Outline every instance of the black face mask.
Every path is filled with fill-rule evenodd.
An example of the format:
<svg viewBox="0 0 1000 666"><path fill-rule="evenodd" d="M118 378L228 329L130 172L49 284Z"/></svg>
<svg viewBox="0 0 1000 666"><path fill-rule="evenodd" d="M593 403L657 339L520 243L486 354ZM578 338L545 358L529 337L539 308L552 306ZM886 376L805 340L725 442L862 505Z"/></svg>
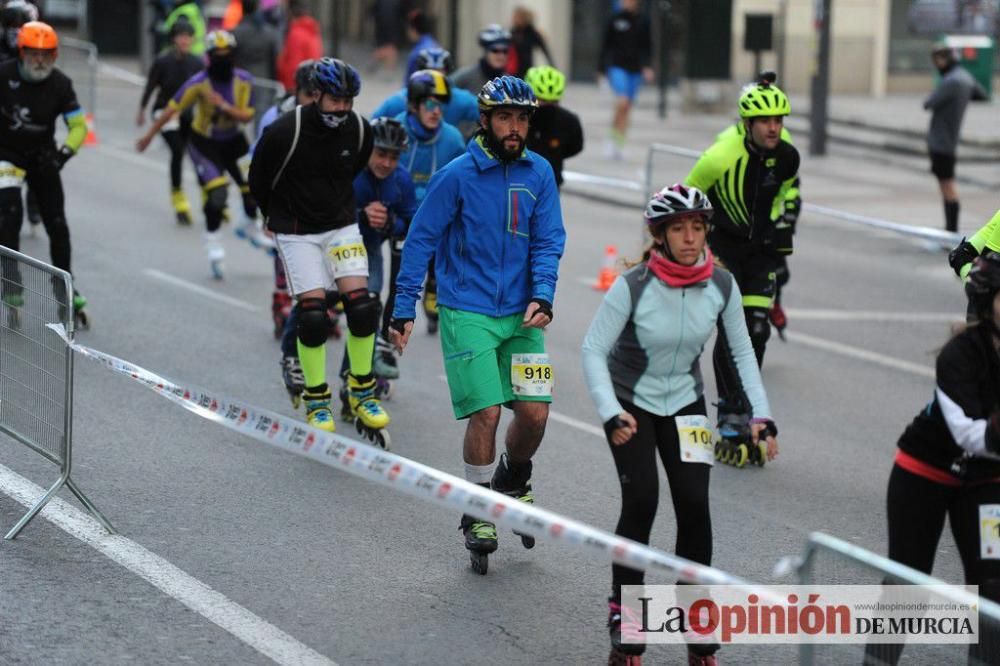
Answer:
<svg viewBox="0 0 1000 666"><path fill-rule="evenodd" d="M234 64L233 60L229 58L217 58L215 59L210 59L209 64L207 69L210 79L218 81L228 81L233 78Z"/></svg>
<svg viewBox="0 0 1000 666"><path fill-rule="evenodd" d="M349 113L348 111L326 112L319 111L317 106L320 118L324 125L329 129L337 129L346 119Z"/></svg>

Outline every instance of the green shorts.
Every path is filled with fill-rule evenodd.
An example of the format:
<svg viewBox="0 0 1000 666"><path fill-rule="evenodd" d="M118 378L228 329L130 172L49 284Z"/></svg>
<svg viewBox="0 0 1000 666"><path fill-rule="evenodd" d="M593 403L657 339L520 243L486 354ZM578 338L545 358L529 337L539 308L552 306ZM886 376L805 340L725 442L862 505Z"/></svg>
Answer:
<svg viewBox="0 0 1000 666"><path fill-rule="evenodd" d="M512 359L515 354L545 355L543 330L522 327L523 315L517 314L499 318L440 306L439 310L441 343L445 367L454 413L457 419L465 418L473 413L495 405L508 405L516 400L551 402L551 368L546 365L534 365L527 368L528 376L544 373L549 389L542 389L543 395L534 390L515 389L512 377ZM547 364L547 360L534 357L529 362ZM524 377L524 368L520 368L519 377Z"/></svg>

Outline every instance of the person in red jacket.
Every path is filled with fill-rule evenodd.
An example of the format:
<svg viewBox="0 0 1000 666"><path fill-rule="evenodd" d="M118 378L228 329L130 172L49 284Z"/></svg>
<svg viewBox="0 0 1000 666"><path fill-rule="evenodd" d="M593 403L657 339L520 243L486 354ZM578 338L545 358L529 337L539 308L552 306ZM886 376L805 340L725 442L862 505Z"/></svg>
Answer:
<svg viewBox="0 0 1000 666"><path fill-rule="evenodd" d="M319 23L310 15L303 0L289 0L288 10L291 17L283 50L278 56L277 75L279 80L287 90L293 90L295 86L295 70L302 61L310 59L320 59L323 50Z"/></svg>

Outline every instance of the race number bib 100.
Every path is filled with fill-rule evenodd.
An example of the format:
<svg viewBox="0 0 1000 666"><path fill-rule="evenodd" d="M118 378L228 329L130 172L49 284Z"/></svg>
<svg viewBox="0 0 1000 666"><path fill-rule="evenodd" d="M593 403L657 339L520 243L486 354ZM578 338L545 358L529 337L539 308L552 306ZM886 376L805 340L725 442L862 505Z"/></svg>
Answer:
<svg viewBox="0 0 1000 666"><path fill-rule="evenodd" d="M334 240L328 248L327 253L334 275L354 274L363 272L367 275L368 265L367 254L364 244L359 237Z"/></svg>
<svg viewBox="0 0 1000 666"><path fill-rule="evenodd" d="M553 370L547 354L512 354L511 375L512 388L515 395L539 397L551 397L554 383Z"/></svg>
<svg viewBox="0 0 1000 666"><path fill-rule="evenodd" d="M674 417L680 443L680 458L683 463L702 463L710 465L714 465L714 447L712 433L707 416L703 415L686 415Z"/></svg>
<svg viewBox="0 0 1000 666"><path fill-rule="evenodd" d="M0 161L0 189L7 188L19 188L23 185L25 178L26 171L18 167L8 161Z"/></svg>
<svg viewBox="0 0 1000 666"><path fill-rule="evenodd" d="M981 555L981 559L1000 559L1000 504L979 505L979 520Z"/></svg>

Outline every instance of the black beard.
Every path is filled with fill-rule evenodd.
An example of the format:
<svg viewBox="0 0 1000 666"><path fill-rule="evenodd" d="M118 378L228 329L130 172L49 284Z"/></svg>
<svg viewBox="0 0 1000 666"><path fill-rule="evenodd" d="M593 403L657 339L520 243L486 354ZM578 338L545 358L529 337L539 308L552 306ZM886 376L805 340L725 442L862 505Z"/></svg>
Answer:
<svg viewBox="0 0 1000 666"><path fill-rule="evenodd" d="M499 138L491 131L484 131L486 145L489 150L500 162L509 163L514 161L522 155L526 143L523 139L519 139L519 146L513 151L507 150L503 140Z"/></svg>

